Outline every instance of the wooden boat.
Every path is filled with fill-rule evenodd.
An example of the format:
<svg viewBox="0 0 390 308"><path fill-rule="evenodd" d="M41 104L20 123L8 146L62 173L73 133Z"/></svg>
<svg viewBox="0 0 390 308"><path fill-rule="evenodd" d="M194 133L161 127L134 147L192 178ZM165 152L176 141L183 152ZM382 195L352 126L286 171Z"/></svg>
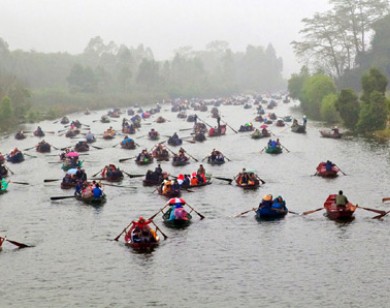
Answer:
<svg viewBox="0 0 390 308"><path fill-rule="evenodd" d="M330 194L324 204L324 207L326 211L326 215L329 219L334 220L346 221L354 219L353 215L357 207L353 204L349 202L348 203L345 207L341 207L336 205L336 194Z"/></svg>
<svg viewBox="0 0 390 308"><path fill-rule="evenodd" d="M85 137L87 142L88 143L92 143L96 142L96 140L95 136L91 133L87 133Z"/></svg>
<svg viewBox="0 0 390 308"><path fill-rule="evenodd" d="M173 146L177 146L182 145L182 141L183 143L182 139L178 138L169 137L169 138L167 142L169 145Z"/></svg>
<svg viewBox="0 0 390 308"><path fill-rule="evenodd" d="M191 223L192 217L192 215L184 210L182 207L178 208L175 208L171 207L168 211L163 214L163 220L164 224L168 227L177 229L184 228L188 227ZM186 212L184 213L179 215L175 215L173 219L173 217L171 217L171 211L180 211L178 210ZM181 216L182 218L179 217Z"/></svg>
<svg viewBox="0 0 390 308"><path fill-rule="evenodd" d="M80 121L78 120L73 121L71 122L70 126L74 126L76 128L81 128L81 124L82 125Z"/></svg>
<svg viewBox="0 0 390 308"><path fill-rule="evenodd" d="M181 192L180 189L176 190L173 190L171 189L164 193L163 192L162 185L158 187L158 192L159 194L164 196L168 198L172 198L179 197L181 196Z"/></svg>
<svg viewBox="0 0 390 308"><path fill-rule="evenodd" d="M209 137L214 137L221 136L226 134L226 124L222 124L224 125L220 125L220 129L219 132L217 128L210 128L208 133Z"/></svg>
<svg viewBox="0 0 390 308"><path fill-rule="evenodd" d="M135 134L136 132L135 125L133 124L129 125L126 125L122 127L122 132L125 134Z"/></svg>
<svg viewBox="0 0 390 308"><path fill-rule="evenodd" d="M64 125L69 123L70 122L68 116L67 118L66 116L62 118L60 122L60 123Z"/></svg>
<svg viewBox="0 0 390 308"><path fill-rule="evenodd" d="M40 142L36 147L36 151L40 153L47 153L51 152L51 147L49 143L45 142Z"/></svg>
<svg viewBox="0 0 390 308"><path fill-rule="evenodd" d="M199 183L196 185L183 185L179 188L186 190L187 189L197 188L207 186L213 183L210 181L212 180L208 179L207 182Z"/></svg>
<svg viewBox="0 0 390 308"><path fill-rule="evenodd" d="M112 110L114 111L108 111L108 114L106 114L110 117L115 118L119 118L120 116L120 111L116 110Z"/></svg>
<svg viewBox="0 0 390 308"><path fill-rule="evenodd" d="M24 156L22 152L18 152L16 153L11 155L11 154L6 155L6 159L8 162L15 163L22 163L20 162L24 161Z"/></svg>
<svg viewBox="0 0 390 308"><path fill-rule="evenodd" d="M108 130L104 131L103 135L103 139L108 140L112 139L114 138L116 134L115 130L111 129L106 129Z"/></svg>
<svg viewBox="0 0 390 308"><path fill-rule="evenodd" d="M150 131L148 134L149 139L152 140L159 140L160 136L158 132L156 131Z"/></svg>
<svg viewBox="0 0 390 308"><path fill-rule="evenodd" d="M208 155L207 161L209 164L214 165L221 165L225 163L225 159L224 156L216 157L217 158L212 158L211 154L209 157Z"/></svg>
<svg viewBox="0 0 390 308"><path fill-rule="evenodd" d="M183 119L187 118L187 115L185 111L180 111L177 115L177 117Z"/></svg>
<svg viewBox="0 0 390 308"><path fill-rule="evenodd" d="M65 136L69 138L71 138L79 134L80 132L80 130L78 129L70 129L66 132Z"/></svg>
<svg viewBox="0 0 390 308"><path fill-rule="evenodd" d="M118 182L122 181L124 177L123 172L119 169L115 167L114 171L112 168L107 168L107 166L102 170L101 175L102 179L103 179L110 182Z"/></svg>
<svg viewBox="0 0 390 308"><path fill-rule="evenodd" d="M20 131L15 134L15 139L20 140L25 139L26 137L23 131Z"/></svg>
<svg viewBox="0 0 390 308"><path fill-rule="evenodd" d="M341 133L336 133L332 130L330 131L320 130L320 133L322 137L327 138L339 139L343 136L342 135Z"/></svg>
<svg viewBox="0 0 390 308"><path fill-rule="evenodd" d="M125 235L125 244L133 249L138 252L150 252L154 250L158 245L160 241L160 239L157 235L155 230L151 231L155 234L151 234L148 236L141 236L141 238L132 230L131 234L127 233Z"/></svg>
<svg viewBox="0 0 390 308"><path fill-rule="evenodd" d="M276 147L271 146L267 146L265 150L266 153L271 154L281 154L282 152L282 147L280 146L274 146Z"/></svg>
<svg viewBox="0 0 390 308"><path fill-rule="evenodd" d="M173 157L172 161L172 165L175 166L184 166L190 163L189 160L189 158L185 156L183 157L176 156L174 157Z"/></svg>
<svg viewBox="0 0 390 308"><path fill-rule="evenodd" d="M268 131L264 134L263 132L257 129L251 134L251 138L254 139L258 139L270 137L271 135Z"/></svg>
<svg viewBox="0 0 390 308"><path fill-rule="evenodd" d="M68 171L70 169L80 167L82 167L82 161L76 160L78 161L69 161L65 160L61 168L63 169L61 170Z"/></svg>
<svg viewBox="0 0 390 308"><path fill-rule="evenodd" d="M249 132L254 130L254 126L252 125L241 125L238 131L241 132Z"/></svg>
<svg viewBox="0 0 390 308"><path fill-rule="evenodd" d="M107 202L106 198L106 194L104 192L101 197L97 198L93 197L87 197L89 198L84 197L81 195L76 195L76 199L83 202L84 203L90 205L98 206L102 205Z"/></svg>
<svg viewBox="0 0 390 308"><path fill-rule="evenodd" d="M110 123L111 121L107 115L102 115L104 116L101 116L100 122L103 123Z"/></svg>
<svg viewBox="0 0 390 308"><path fill-rule="evenodd" d="M122 149L132 150L136 149L136 145L134 141L134 140L129 141L131 142L126 142L122 141L120 144Z"/></svg>
<svg viewBox="0 0 390 308"><path fill-rule="evenodd" d="M305 125L295 124L297 125L292 125L291 127L291 131L297 133L306 133L306 127Z"/></svg>
<svg viewBox="0 0 390 308"><path fill-rule="evenodd" d="M33 134L34 136L39 137L44 137L45 135L45 133L41 130L38 129L34 131Z"/></svg>
<svg viewBox="0 0 390 308"><path fill-rule="evenodd" d="M285 122L281 119L278 119L275 124L277 127L284 127L285 126Z"/></svg>
<svg viewBox="0 0 390 308"><path fill-rule="evenodd" d="M166 119L164 117L160 116L156 119L156 121L154 122L159 123L165 123L166 121Z"/></svg>
<svg viewBox="0 0 390 308"><path fill-rule="evenodd" d="M152 164L154 160L153 156L149 155L145 156L144 155L143 159L138 160L137 158L135 161L138 166L139 165L147 165Z"/></svg>
<svg viewBox="0 0 390 308"><path fill-rule="evenodd" d="M77 183L76 180L72 180L71 182L66 182L63 180L60 185L61 189L70 189L76 187Z"/></svg>
<svg viewBox="0 0 390 308"><path fill-rule="evenodd" d="M254 190L259 188L260 186L260 182L258 177L254 172L250 171L246 171L238 174L235 178L236 185L241 188L245 190ZM246 177L246 181L241 180L245 177Z"/></svg>
<svg viewBox="0 0 390 308"><path fill-rule="evenodd" d="M90 148L89 147L88 143L85 141L81 141L79 142L74 146L74 150L77 152L85 152L89 151Z"/></svg>
<svg viewBox="0 0 390 308"><path fill-rule="evenodd" d="M328 171L325 162L321 162L317 167L315 176L316 175L323 177L329 177L327 178L337 177L340 170L336 165L332 164L331 168L328 167Z"/></svg>
<svg viewBox="0 0 390 308"><path fill-rule="evenodd" d="M272 200L272 195L271 198L269 202L266 202L262 201L262 203L256 211L255 219L260 220L274 220L283 218L287 215L288 211L287 206L286 208L285 203L282 199L282 202L278 202L277 200Z"/></svg>

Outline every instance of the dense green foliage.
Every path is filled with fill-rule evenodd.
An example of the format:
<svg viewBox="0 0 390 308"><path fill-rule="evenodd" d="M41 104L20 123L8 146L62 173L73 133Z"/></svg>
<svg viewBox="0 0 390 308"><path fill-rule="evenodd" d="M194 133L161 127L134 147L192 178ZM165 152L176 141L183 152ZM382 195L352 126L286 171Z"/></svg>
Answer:
<svg viewBox="0 0 390 308"><path fill-rule="evenodd" d="M11 51L5 41L0 38L0 99L6 95L10 97L14 116L27 117L34 120L40 117L42 106L51 117L80 109L109 106L127 106L137 103L153 103L162 98L223 96L247 91L256 92L280 90L286 86L281 74L283 67L282 59L278 58L272 44L265 48L249 45L244 52L233 52L226 42L215 41L208 44L206 50L196 51L188 47L179 48L171 61L156 61L151 50L141 45L136 48L130 48L124 45L118 46L113 42L105 43L99 36L90 40L82 54L72 55L65 53L43 53L32 51L28 52L19 50ZM3 85L13 81L12 89ZM30 112L28 103L32 103L34 110ZM29 100L29 93L33 94Z"/></svg>
<svg viewBox="0 0 390 308"><path fill-rule="evenodd" d="M343 89L338 96L336 103L335 101L335 106L340 115L341 118L345 126L349 129L354 130L357 123L359 119L360 106L358 97L352 89Z"/></svg>
<svg viewBox="0 0 390 308"><path fill-rule="evenodd" d="M336 88L332 78L323 74L316 74L306 79L303 85L302 91L301 104L303 111L308 115L315 119L321 119L321 105L324 99L327 95L336 93Z"/></svg>
<svg viewBox="0 0 390 308"><path fill-rule="evenodd" d="M335 123L341 120L335 105L338 97L336 93L332 93L327 95L326 95L322 100L320 108L320 113L321 119L327 122L328 123Z"/></svg>

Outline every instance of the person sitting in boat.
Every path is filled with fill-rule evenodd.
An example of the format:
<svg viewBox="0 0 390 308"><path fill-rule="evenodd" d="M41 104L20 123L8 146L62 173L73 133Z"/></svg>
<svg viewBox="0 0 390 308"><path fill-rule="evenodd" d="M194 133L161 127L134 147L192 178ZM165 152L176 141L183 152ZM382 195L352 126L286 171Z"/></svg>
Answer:
<svg viewBox="0 0 390 308"><path fill-rule="evenodd" d="M84 169L81 169L80 165L79 167L78 165L77 170L75 174L75 178L78 180L85 181L87 180L87 175Z"/></svg>
<svg viewBox="0 0 390 308"><path fill-rule="evenodd" d="M171 181L167 179L162 182L162 194L165 195L172 191L171 186Z"/></svg>
<svg viewBox="0 0 390 308"><path fill-rule="evenodd" d="M83 188L84 188L84 182L80 180L78 181L77 182L75 188L75 196L81 196Z"/></svg>
<svg viewBox="0 0 390 308"><path fill-rule="evenodd" d="M293 126L294 127L299 125L298 122L298 120L297 119L293 119L292 127Z"/></svg>
<svg viewBox="0 0 390 308"><path fill-rule="evenodd" d="M156 167L154 172L159 175L163 174L162 173L162 169L160 164L158 164L157 167Z"/></svg>
<svg viewBox="0 0 390 308"><path fill-rule="evenodd" d="M44 134L44 133L40 126L38 126L35 132L36 135L39 136L43 136Z"/></svg>
<svg viewBox="0 0 390 308"><path fill-rule="evenodd" d="M186 174L185 173L182 184L181 185L185 187L190 186L191 182L191 178L190 175Z"/></svg>
<svg viewBox="0 0 390 308"><path fill-rule="evenodd" d="M272 203L272 207L276 209L285 210L287 210L286 206L286 202L285 201L282 197L282 196L279 195L279 196L274 199Z"/></svg>
<svg viewBox="0 0 390 308"><path fill-rule="evenodd" d="M268 136L269 134L269 133L266 127L263 127L261 132L263 136Z"/></svg>
<svg viewBox="0 0 390 308"><path fill-rule="evenodd" d="M307 118L305 114L303 117L303 126L306 126L307 122Z"/></svg>
<svg viewBox="0 0 390 308"><path fill-rule="evenodd" d="M175 179L176 180L172 180L172 183L171 188L173 191L177 191L180 190L180 186L177 180Z"/></svg>
<svg viewBox="0 0 390 308"><path fill-rule="evenodd" d="M332 128L333 135L338 136L340 135L339 128L336 126Z"/></svg>
<svg viewBox="0 0 390 308"><path fill-rule="evenodd" d="M95 186L92 190L93 196L96 199L98 199L102 197L103 193L102 189L101 189L99 184L97 182Z"/></svg>
<svg viewBox="0 0 390 308"><path fill-rule="evenodd" d="M125 145L123 146L130 145L132 143L134 143L134 140L127 135L126 135L122 141L121 140L121 145Z"/></svg>
<svg viewBox="0 0 390 308"><path fill-rule="evenodd" d="M271 194L267 194L266 196L265 194L260 202L258 207L259 209L265 207L272 207L273 203L273 196Z"/></svg>
<svg viewBox="0 0 390 308"><path fill-rule="evenodd" d="M1 162L0 164L0 179L6 176L7 176L8 172L8 171L5 166L5 164L4 166Z"/></svg>
<svg viewBox="0 0 390 308"><path fill-rule="evenodd" d="M349 201L348 200L346 196L344 195L342 190L340 190L338 194L336 196L336 203L337 207L344 208L345 208Z"/></svg>
<svg viewBox="0 0 390 308"><path fill-rule="evenodd" d="M332 170L334 166L334 164L329 160L327 160L325 164L325 168L327 172L332 171Z"/></svg>
<svg viewBox="0 0 390 308"><path fill-rule="evenodd" d="M5 158L3 154L0 152L0 164L3 164L5 162Z"/></svg>
<svg viewBox="0 0 390 308"><path fill-rule="evenodd" d="M279 138L277 138L276 141L275 145L278 147L282 146L281 145Z"/></svg>
<svg viewBox="0 0 390 308"><path fill-rule="evenodd" d="M153 127L150 132L149 130L149 134L148 132L150 138L156 138L158 135L158 133Z"/></svg>
<svg viewBox="0 0 390 308"><path fill-rule="evenodd" d="M247 184L250 185L256 185L258 182L257 176L253 173L251 173L247 175Z"/></svg>
<svg viewBox="0 0 390 308"><path fill-rule="evenodd" d="M198 179L195 172L193 172L190 180L190 186L197 186L199 183Z"/></svg>
<svg viewBox="0 0 390 308"><path fill-rule="evenodd" d="M1 237L0 237L0 247L1 249L3 242L4 244L5 238Z"/></svg>

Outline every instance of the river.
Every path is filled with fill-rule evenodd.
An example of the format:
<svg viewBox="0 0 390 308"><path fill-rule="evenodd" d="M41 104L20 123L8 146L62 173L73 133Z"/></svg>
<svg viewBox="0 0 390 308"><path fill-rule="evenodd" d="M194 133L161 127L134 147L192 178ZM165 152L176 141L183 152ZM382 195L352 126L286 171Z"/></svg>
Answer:
<svg viewBox="0 0 390 308"><path fill-rule="evenodd" d="M343 224L330 221L319 212L304 217L290 214L284 220L257 223L252 212L236 219L231 216L257 206L263 194L283 195L290 210L300 212L321 207L328 195L342 189L352 203L388 211L389 205L381 204L382 197L389 196L389 145L358 138L339 140L321 138L319 132L323 124L309 120L306 135L292 133L289 128L270 127L272 131L290 152L274 156L260 152L268 140L252 140L248 132L236 134L229 128L225 137L207 139L204 143L184 143L185 150L200 161L216 147L232 160L221 166L204 165L207 172L215 176L233 178L243 167L255 169L266 184L257 191L245 191L214 178L213 184L192 192L185 192L182 197L207 219L201 220L195 213L192 224L186 230L172 230L163 226L161 215L154 220L168 236L151 254L136 254L122 243L112 241L128 223L140 215L148 217L155 213L166 201L149 187L142 187L142 178L126 178L121 184L138 186L132 189L105 186L108 202L98 209L71 199L52 202L49 197L72 194L59 188L59 182L43 183L44 179L60 179L64 175L56 158L37 153L33 150L26 152L39 158L27 157L22 164L7 164L14 173L10 180L28 182L30 186L10 184L8 193L0 196L0 234L13 240L33 245L33 248L18 249L6 242L0 254L0 307L241 307L387 307L390 299L389 285L390 279L389 261L390 215L382 220L370 219L377 214L358 209L352 222ZM134 138L141 148L131 151L113 147L122 137L109 141L99 139L94 145L106 148L102 150L91 150L89 156L83 156L85 169L90 176L110 162L133 174L145 174L148 167L137 166L132 159L120 164L117 159L134 156L144 147L150 149L154 143L143 136L153 127L163 135L171 135L175 130L182 137L190 134L179 130L193 125L177 118L168 106L163 106L163 112L146 121L153 125L143 125ZM221 106L222 120L237 130L240 125L255 117L255 109L245 109L241 106ZM347 175L329 180L313 176L317 163L328 159L336 163ZM105 111L97 111L89 115L73 114L69 117L90 125L94 133L101 133L110 125L119 130L122 120L109 124L95 123ZM0 151L8 153L15 145L22 149L34 146L39 139L31 136L19 142L12 135L1 137ZM172 174L195 171L200 164L193 161L187 167L174 167L167 161L161 167ZM77 141L48 133L44 140L58 147L70 145ZM280 103L275 112L280 116L291 114L302 119L296 108ZM32 130L39 124L45 131L57 131L63 126L44 121L26 128ZM198 117L212 125L217 123L208 114L198 112ZM159 125L152 121L161 114L171 121Z"/></svg>

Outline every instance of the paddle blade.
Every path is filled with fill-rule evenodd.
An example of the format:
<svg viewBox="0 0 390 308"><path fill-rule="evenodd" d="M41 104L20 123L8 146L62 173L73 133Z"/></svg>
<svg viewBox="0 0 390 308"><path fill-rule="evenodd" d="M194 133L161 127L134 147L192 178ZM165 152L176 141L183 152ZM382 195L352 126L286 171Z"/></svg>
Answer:
<svg viewBox="0 0 390 308"><path fill-rule="evenodd" d="M74 198L77 196L72 195L74 196L60 196L50 197L50 200L56 200L67 199Z"/></svg>
<svg viewBox="0 0 390 308"><path fill-rule="evenodd" d="M386 211L374 209L363 207L356 205L357 208L360 208L365 210L368 211L374 212L378 214L382 215L386 214Z"/></svg>
<svg viewBox="0 0 390 308"><path fill-rule="evenodd" d="M45 184L47 182L61 181L60 180L62 179L44 179Z"/></svg>
<svg viewBox="0 0 390 308"><path fill-rule="evenodd" d="M373 219L379 219L385 216L390 213L390 211L386 212L384 214L378 215L372 218Z"/></svg>
<svg viewBox="0 0 390 308"><path fill-rule="evenodd" d="M23 185L31 185L29 183L25 182L21 182L11 181L11 183Z"/></svg>
<svg viewBox="0 0 390 308"><path fill-rule="evenodd" d="M390 197L384 197L382 200L382 202L385 202L390 200Z"/></svg>
<svg viewBox="0 0 390 308"><path fill-rule="evenodd" d="M32 247L34 246L30 246L25 244L10 240L6 239L6 241L7 241L14 245L20 247L18 248L23 248Z"/></svg>

